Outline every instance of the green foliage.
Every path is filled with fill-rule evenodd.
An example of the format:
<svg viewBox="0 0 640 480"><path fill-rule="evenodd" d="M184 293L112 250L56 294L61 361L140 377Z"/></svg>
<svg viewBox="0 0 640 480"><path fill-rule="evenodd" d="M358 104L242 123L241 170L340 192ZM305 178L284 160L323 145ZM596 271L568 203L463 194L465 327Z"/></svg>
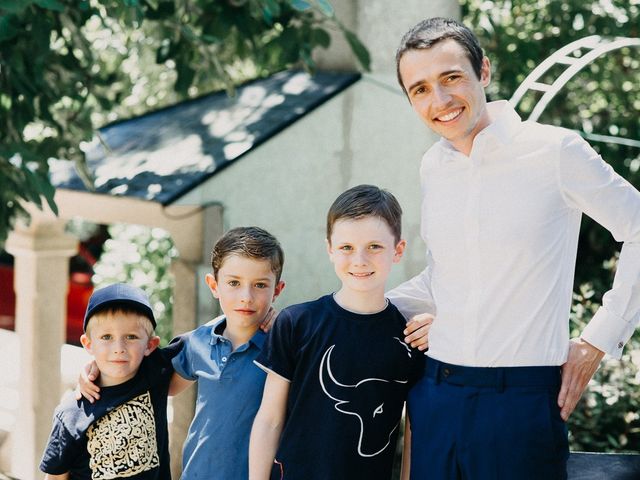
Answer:
<svg viewBox="0 0 640 480"><path fill-rule="evenodd" d="M640 331L637 331L625 348L621 360L607 359L596 373L573 415L569 419L570 441L573 450L608 452L640 452ZM578 336L586 324L597 310L599 302L594 301L595 292L591 283L583 283L574 295L574 303L571 314L572 324L572 336Z"/></svg>
<svg viewBox="0 0 640 480"><path fill-rule="evenodd" d="M492 99L510 98L518 86L532 70L554 51L577 39L591 35L614 37L638 37L640 22L640 5L637 1L619 0L602 1L594 0L520 0L500 1L462 0L464 22L474 29L492 63L492 83L487 92ZM626 48L608 53L590 64L571 80L547 107L539 121L585 132L640 140L640 110L640 50ZM621 361L607 361L595 376L569 423L572 449L594 451L640 451L640 333L636 332L625 348L625 353ZM581 229L575 284L574 304L571 316L572 336L577 336L596 310L605 291L611 287L619 246L605 229L585 217ZM591 143L614 168L636 186L640 186L640 152L638 148L608 143ZM524 119L531 112L538 97L526 95L518 107ZM558 76L558 70L552 70L545 82L551 82Z"/></svg>
<svg viewBox="0 0 640 480"><path fill-rule="evenodd" d="M172 261L178 254L168 233L161 229L119 224L109 226L109 233L112 238L105 243L104 250L99 262L94 267L95 273L93 281L97 289L118 282L130 283L144 290L149 296L156 318L157 324L156 333L162 338L162 345L166 345L172 337L172 300L174 281L170 270Z"/></svg>
<svg viewBox="0 0 640 480"><path fill-rule="evenodd" d="M84 167L83 143L92 139L100 126L124 116L135 115L182 99L225 87L232 93L235 82L268 74L296 64L310 70L316 68L311 54L315 48L329 46L331 30L343 31L363 68L369 69L369 54L356 37L339 22L330 3L326 0L147 0L0 0L0 173L2 204L0 208L0 248L17 217L28 217L21 200L42 206L42 198L55 210L52 187L48 179L48 159L56 158L74 161L89 189L92 182Z"/></svg>

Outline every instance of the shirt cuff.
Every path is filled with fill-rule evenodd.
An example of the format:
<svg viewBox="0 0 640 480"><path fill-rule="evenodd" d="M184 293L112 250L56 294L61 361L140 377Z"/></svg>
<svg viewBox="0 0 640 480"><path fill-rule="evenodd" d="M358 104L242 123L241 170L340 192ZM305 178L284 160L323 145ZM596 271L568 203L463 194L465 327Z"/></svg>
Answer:
<svg viewBox="0 0 640 480"><path fill-rule="evenodd" d="M622 318L610 312L601 306L591 320L584 329L581 336L582 339L614 358L619 359L621 358L624 346L634 332L633 325Z"/></svg>

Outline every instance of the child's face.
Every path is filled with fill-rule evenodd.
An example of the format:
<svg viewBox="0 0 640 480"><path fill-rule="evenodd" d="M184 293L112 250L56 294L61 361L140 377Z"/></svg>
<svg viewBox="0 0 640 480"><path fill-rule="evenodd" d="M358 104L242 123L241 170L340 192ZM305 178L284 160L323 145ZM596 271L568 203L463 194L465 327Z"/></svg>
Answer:
<svg viewBox="0 0 640 480"><path fill-rule="evenodd" d="M207 275L206 280L215 298L219 300L221 308L229 324L241 328L257 328L265 317L272 303L284 287L284 281L276 282L276 277L272 270L270 261L266 259L255 259L237 255L229 255L224 261L217 274L217 279L211 274Z"/></svg>
<svg viewBox="0 0 640 480"><path fill-rule="evenodd" d="M87 334L82 335L81 342L85 348L94 358L100 371L100 386L107 386L121 384L134 377L144 357L150 354L159 345L159 337L155 336L150 337L144 324L144 318L136 314L119 313L115 314L106 313L90 320L91 324Z"/></svg>
<svg viewBox="0 0 640 480"><path fill-rule="evenodd" d="M356 294L369 293L373 295L384 295L385 283L393 263L400 261L406 243L403 239L396 243L391 230L386 221L381 218L373 216L368 216L360 219L340 219L334 224L328 248L329 257L334 266L336 274L342 283L342 291L346 294Z"/></svg>

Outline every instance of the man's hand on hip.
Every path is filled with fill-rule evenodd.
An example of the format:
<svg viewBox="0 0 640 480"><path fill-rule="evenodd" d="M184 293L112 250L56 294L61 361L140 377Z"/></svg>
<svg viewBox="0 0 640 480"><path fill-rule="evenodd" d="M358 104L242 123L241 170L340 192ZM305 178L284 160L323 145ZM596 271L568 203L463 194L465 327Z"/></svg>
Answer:
<svg viewBox="0 0 640 480"><path fill-rule="evenodd" d="M429 331L434 320L434 316L425 312L424 314L415 315L408 323L404 331L405 337L405 343L410 344L412 348L417 348L421 351L428 349L428 337Z"/></svg>
<svg viewBox="0 0 640 480"><path fill-rule="evenodd" d="M605 353L581 339L571 339L567 362L561 366L562 376L562 381L558 399L558 404L561 409L560 415L564 421L568 420L587 385L597 369Z"/></svg>

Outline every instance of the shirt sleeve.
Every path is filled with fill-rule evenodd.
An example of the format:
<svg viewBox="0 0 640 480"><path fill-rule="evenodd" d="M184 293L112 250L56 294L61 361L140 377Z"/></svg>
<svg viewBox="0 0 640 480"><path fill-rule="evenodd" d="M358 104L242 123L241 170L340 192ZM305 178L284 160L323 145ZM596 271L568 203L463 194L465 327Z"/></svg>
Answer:
<svg viewBox="0 0 640 480"><path fill-rule="evenodd" d="M386 296L394 306L395 305L405 318L409 320L417 314L428 313L435 315L436 310L431 287L431 273L432 269L429 260L430 256L427 251L427 266L421 273L386 293Z"/></svg>
<svg viewBox="0 0 640 480"><path fill-rule="evenodd" d="M576 134L572 134L565 139L559 160L559 177L563 194L568 205L585 213L611 232L616 241L624 243L621 250L612 288L604 295L602 305L582 333L582 338L594 346L616 358L621 358L623 346L632 335L640 320L640 193L627 181L615 172L586 141Z"/></svg>
<svg viewBox="0 0 640 480"><path fill-rule="evenodd" d="M296 360L295 356L298 351L294 337L294 332L292 319L287 310L283 310L277 317L271 330L268 334L263 347L262 351L254 362L265 371L275 373L290 382L295 372Z"/></svg>
<svg viewBox="0 0 640 480"><path fill-rule="evenodd" d="M77 454L81 448L70 434L56 414L54 418L53 427L40 464L40 469L42 472L54 475L60 475L69 472L74 465Z"/></svg>
<svg viewBox="0 0 640 480"><path fill-rule="evenodd" d="M167 348L173 348L177 345L182 346L171 360L173 367L178 374L185 379L195 381L197 378L193 364L194 335L195 331L191 331L173 339Z"/></svg>

